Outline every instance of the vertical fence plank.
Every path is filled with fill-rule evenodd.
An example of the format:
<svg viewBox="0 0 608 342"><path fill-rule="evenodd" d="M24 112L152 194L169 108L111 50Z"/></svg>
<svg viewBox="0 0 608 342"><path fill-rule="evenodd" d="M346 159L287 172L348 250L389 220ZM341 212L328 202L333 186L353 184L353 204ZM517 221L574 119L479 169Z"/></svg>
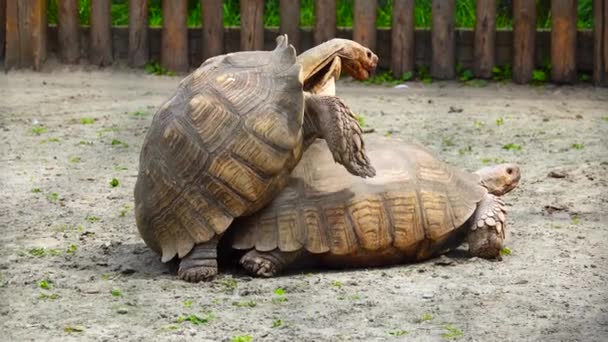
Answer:
<svg viewBox="0 0 608 342"><path fill-rule="evenodd" d="M353 39L364 46L372 50L375 50L376 40L376 22L377 0L355 0L354 4Z"/></svg>
<svg viewBox="0 0 608 342"><path fill-rule="evenodd" d="M593 78L595 86L608 86L608 0L594 0L594 57Z"/></svg>
<svg viewBox="0 0 608 342"><path fill-rule="evenodd" d="M162 0L163 25L161 37L161 63L164 68L177 72L184 72L188 71L188 66L187 23L187 0Z"/></svg>
<svg viewBox="0 0 608 342"><path fill-rule="evenodd" d="M534 67L535 47L536 23L536 6L535 1L523 0L513 0L513 81L522 84L529 82L531 80Z"/></svg>
<svg viewBox="0 0 608 342"><path fill-rule="evenodd" d="M224 50L224 33L223 10L222 0L201 0L202 15L203 21L203 32L202 36L203 42L202 46L203 50L202 53L203 61L208 58L222 54Z"/></svg>
<svg viewBox="0 0 608 342"><path fill-rule="evenodd" d="M63 0L58 2L58 23L57 27L58 33L59 55L62 62L71 64L78 63L80 58L80 29L78 13L78 0Z"/></svg>
<svg viewBox="0 0 608 342"><path fill-rule="evenodd" d="M337 10L336 4L337 0L315 0L315 14L314 39L314 44L318 45L335 37L336 36L337 26L336 18Z"/></svg>
<svg viewBox="0 0 608 342"><path fill-rule="evenodd" d="M455 0L432 0L432 7L431 47L432 51L431 68L431 77L439 79L451 79L455 77L455 32L454 28L455 14Z"/></svg>
<svg viewBox="0 0 608 342"><path fill-rule="evenodd" d="M264 6L264 0L240 0L241 32L241 50L247 51L248 50L262 50L264 45L264 24L263 20Z"/></svg>
<svg viewBox="0 0 608 342"><path fill-rule="evenodd" d="M391 54L391 70L395 78L402 77L405 72L413 72L415 65L415 23L414 10L415 0L393 0L393 11L391 37L391 43L392 47Z"/></svg>
<svg viewBox="0 0 608 342"><path fill-rule="evenodd" d="M111 19L111 0L91 0L90 17L90 40L89 59L91 64L102 66L110 65L113 61L112 44Z"/></svg>
<svg viewBox="0 0 608 342"><path fill-rule="evenodd" d="M8 70L12 68L20 66L20 50L19 41L18 8L18 4L17 0L7 0L5 7L6 22L5 23L5 55L4 59L5 69Z"/></svg>
<svg viewBox="0 0 608 342"><path fill-rule="evenodd" d="M552 24L551 37L551 77L554 82L559 83L575 83L577 74L576 65L576 38L577 30L576 26L577 20L577 0L553 0L551 3L551 20Z"/></svg>
<svg viewBox="0 0 608 342"><path fill-rule="evenodd" d="M474 39L474 48L473 69L475 77L484 78L490 78L492 75L492 69L495 64L496 19L497 0L477 0L476 5L476 21Z"/></svg>
<svg viewBox="0 0 608 342"><path fill-rule="evenodd" d="M6 0L0 0L0 60L4 58L5 37L6 35Z"/></svg>
<svg viewBox="0 0 608 342"><path fill-rule="evenodd" d="M296 48L296 51L299 51L300 10L300 0L280 0L280 34L287 34L289 42Z"/></svg>
<svg viewBox="0 0 608 342"><path fill-rule="evenodd" d="M128 62L131 67L142 67L148 62L149 56L148 29L148 0L129 0L129 25L128 58Z"/></svg>
<svg viewBox="0 0 608 342"><path fill-rule="evenodd" d="M46 59L47 33L47 0L7 0L6 5L6 39L5 66L7 70L14 67L34 67L37 71Z"/></svg>

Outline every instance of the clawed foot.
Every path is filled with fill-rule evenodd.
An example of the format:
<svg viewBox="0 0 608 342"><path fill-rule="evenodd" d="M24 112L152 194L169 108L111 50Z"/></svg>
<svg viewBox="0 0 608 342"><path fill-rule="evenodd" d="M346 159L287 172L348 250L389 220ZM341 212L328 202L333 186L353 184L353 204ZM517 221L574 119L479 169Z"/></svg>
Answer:
<svg viewBox="0 0 608 342"><path fill-rule="evenodd" d="M333 134L326 134L325 138L331 150L334 160L343 165L351 174L362 177L371 177L375 176L376 172L369 159L365 151L365 147L363 137L363 132L355 115L346 105L342 100L336 97L326 97L327 101L332 103L336 113L335 117L340 120L339 124L335 126L338 131Z"/></svg>
<svg viewBox="0 0 608 342"><path fill-rule="evenodd" d="M218 273L217 263L216 260L205 260L208 261L208 265L203 265L193 266L189 267L184 265L180 265L178 272L178 277L185 281L194 283L202 281L208 281L214 278Z"/></svg>
<svg viewBox="0 0 608 342"><path fill-rule="evenodd" d="M505 232L506 224L506 208L504 202L499 198L488 193L478 206L474 219L471 224L470 232L468 236L469 250L472 255L488 259L494 259L501 260L500 251L503 247L506 236Z"/></svg>
<svg viewBox="0 0 608 342"><path fill-rule="evenodd" d="M270 277L274 276L278 272L278 268L274 261L270 258L266 256L255 251L251 251L245 255L241 258L240 263L242 266L250 275L260 277Z"/></svg>

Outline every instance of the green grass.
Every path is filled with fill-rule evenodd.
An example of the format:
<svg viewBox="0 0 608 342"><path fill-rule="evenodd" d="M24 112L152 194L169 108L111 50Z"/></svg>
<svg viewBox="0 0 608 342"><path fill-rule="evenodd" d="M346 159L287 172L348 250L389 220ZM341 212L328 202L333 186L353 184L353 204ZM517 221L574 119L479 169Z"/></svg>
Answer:
<svg viewBox="0 0 608 342"><path fill-rule="evenodd" d="M76 333L83 332L85 329L83 327L77 326L65 326L64 328L64 332L68 333L68 334L72 333Z"/></svg>
<svg viewBox="0 0 608 342"><path fill-rule="evenodd" d="M448 325L444 327L444 332L442 335L443 338L447 340L458 339L458 338L463 336L464 332L461 330L451 325Z"/></svg>
<svg viewBox="0 0 608 342"><path fill-rule="evenodd" d="M194 325L198 325L208 323L214 318L214 314L208 314L202 317L195 314L190 314L186 316L179 316L177 319L177 323L181 323L186 321L189 322Z"/></svg>
<svg viewBox="0 0 608 342"><path fill-rule="evenodd" d="M43 133L47 132L47 128L43 126L38 125L34 125L31 130L31 132L35 135L39 135Z"/></svg>
<svg viewBox="0 0 608 342"><path fill-rule="evenodd" d="M109 183L110 187L114 188L119 186L120 183L118 179L116 178L112 178Z"/></svg>
<svg viewBox="0 0 608 342"><path fill-rule="evenodd" d="M41 289L49 290L53 288L53 283L52 281L48 279L45 279L40 281L39 280L38 284Z"/></svg>
<svg viewBox="0 0 608 342"><path fill-rule="evenodd" d="M511 143L507 144L506 144L501 147L505 150L511 150L518 151L522 150L522 146L517 144Z"/></svg>
<svg viewBox="0 0 608 342"><path fill-rule="evenodd" d="M475 26L475 0L456 0L456 26L470 28ZM415 23L417 27L430 27L432 18L431 9L432 0L416 0L414 9ZM112 22L114 26L128 26L128 0L112 0L111 10ZM337 7L337 26L342 27L351 27L353 23L353 0L338 0ZM593 28L593 0L579 0L578 5L578 20L577 24L579 28ZM276 27L280 25L280 15L279 0L266 0L264 11L264 25L268 27ZM224 25L229 26L240 26L239 0L224 0ZM390 27L392 20L392 0L379 0L378 3L376 23L378 27ZM512 9L510 5L511 1L499 0L497 11L497 28L510 28L512 24ZM306 27L314 26L315 18L314 0L300 0L300 25ZM201 27L201 2L197 0L188 0L187 23L189 27ZM550 1L538 1L537 6L537 27L542 28L549 28L551 24ZM162 26L162 15L161 0L149 0L149 26ZM89 25L91 0L79 0L79 20L81 25ZM50 0L48 7L48 20L52 25L57 23L57 0Z"/></svg>
<svg viewBox="0 0 608 342"><path fill-rule="evenodd" d="M388 331L389 335L397 337L400 336L406 335L410 332L400 329L396 329L394 330Z"/></svg>
<svg viewBox="0 0 608 342"><path fill-rule="evenodd" d="M232 342L249 342L253 341L253 337L250 335L237 335L232 338Z"/></svg>

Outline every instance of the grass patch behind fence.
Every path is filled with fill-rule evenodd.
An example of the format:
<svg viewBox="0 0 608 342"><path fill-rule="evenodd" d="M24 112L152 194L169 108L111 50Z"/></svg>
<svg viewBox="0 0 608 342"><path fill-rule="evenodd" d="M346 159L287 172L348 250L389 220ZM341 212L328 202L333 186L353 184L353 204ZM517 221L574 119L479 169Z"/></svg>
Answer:
<svg viewBox="0 0 608 342"><path fill-rule="evenodd" d="M475 0L456 0L456 26L470 28L475 26ZM432 0L416 0L415 5L415 17L416 27L430 27L432 18L431 9ZM337 7L337 27L352 27L353 21L353 0L338 0ZM578 28L593 28L593 0L578 0ZM112 0L111 11L113 26L119 26L128 25L128 0ZM278 27L280 23L279 0L265 0L264 17L264 26L269 27ZM224 0L224 25L229 26L240 26L239 0ZM497 28L510 28L512 24L512 0L500 0L497 11ZM392 18L392 0L378 0L377 27L390 27ZM315 19L314 6L314 0L300 0L300 25L304 27L314 26ZM550 28L551 24L550 7L550 0L537 0L537 27L542 28ZM201 27L201 0L188 0L188 9L187 22L189 27ZM162 26L162 11L161 0L149 0L149 26ZM90 0L79 0L79 16L81 25L88 25L90 14ZM57 24L57 0L49 0L48 13L49 24Z"/></svg>

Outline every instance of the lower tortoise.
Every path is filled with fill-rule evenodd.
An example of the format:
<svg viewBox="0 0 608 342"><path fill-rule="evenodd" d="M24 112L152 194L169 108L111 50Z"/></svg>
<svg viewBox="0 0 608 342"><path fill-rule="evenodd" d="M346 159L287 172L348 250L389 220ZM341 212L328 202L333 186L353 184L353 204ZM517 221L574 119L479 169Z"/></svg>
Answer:
<svg viewBox="0 0 608 342"><path fill-rule="evenodd" d="M293 172L289 184L269 206L252 216L241 219L234 229L231 243L233 248L247 251L239 261L251 275L269 277L288 267L303 263L342 268L389 265L426 260L458 246L467 240L471 255L486 258L500 257L499 253L505 239L506 217L505 204L500 197L519 185L520 173L518 166L511 164L502 164L483 168L473 174L451 166L438 159L432 152L421 146L384 138L366 138L368 152L377 172L376 177L367 179L354 177L336 167L324 143L320 141L311 146Z"/></svg>

